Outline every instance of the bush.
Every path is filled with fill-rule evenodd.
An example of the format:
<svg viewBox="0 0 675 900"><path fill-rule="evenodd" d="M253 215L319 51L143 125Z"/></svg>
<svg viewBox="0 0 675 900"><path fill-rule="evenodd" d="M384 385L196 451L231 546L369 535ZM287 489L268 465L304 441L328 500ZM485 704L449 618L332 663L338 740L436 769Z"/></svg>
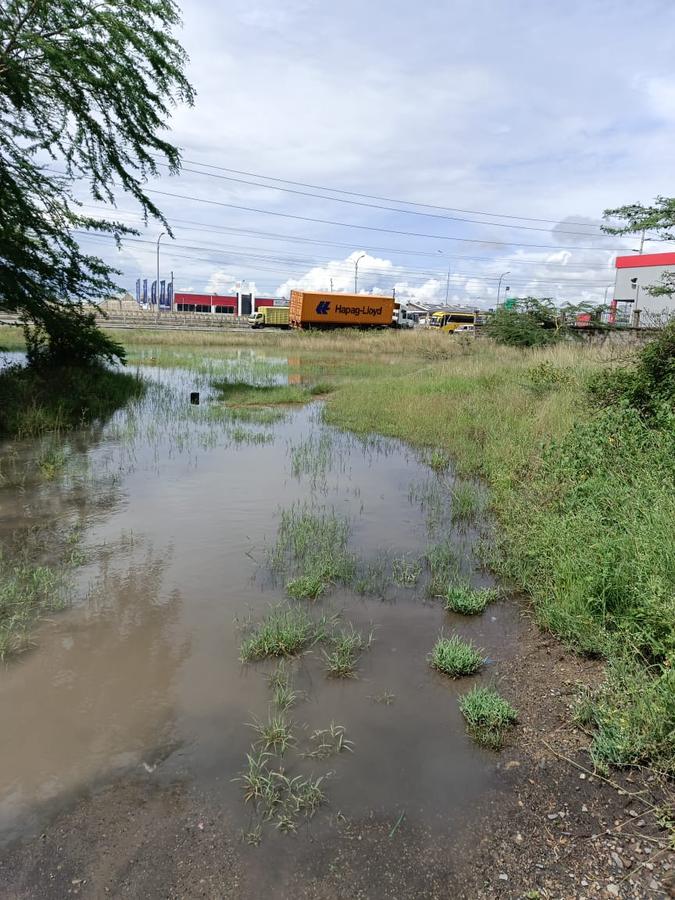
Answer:
<svg viewBox="0 0 675 900"><path fill-rule="evenodd" d="M589 385L589 394L598 407L620 404L632 407L649 417L663 414L663 410L672 412L675 399L675 320L663 328L656 338L639 351L636 364L626 369L618 369L600 373L591 379Z"/></svg>
<svg viewBox="0 0 675 900"><path fill-rule="evenodd" d="M529 297L518 301L516 307L511 309L500 307L490 315L485 332L498 343L518 347L541 347L558 341L565 335L565 330L559 326L558 313L552 301L547 298L541 300Z"/></svg>
<svg viewBox="0 0 675 900"><path fill-rule="evenodd" d="M27 437L39 435L46 432L79 427L84 423L105 419L132 399L142 395L145 389L144 382L137 376L97 366L81 367L38 368L15 366L0 371L0 435Z"/></svg>

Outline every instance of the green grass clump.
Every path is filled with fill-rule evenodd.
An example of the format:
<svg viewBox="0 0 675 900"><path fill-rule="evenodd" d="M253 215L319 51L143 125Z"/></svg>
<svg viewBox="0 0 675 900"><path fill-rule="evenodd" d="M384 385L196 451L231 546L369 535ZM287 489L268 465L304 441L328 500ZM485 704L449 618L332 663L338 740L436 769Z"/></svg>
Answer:
<svg viewBox="0 0 675 900"><path fill-rule="evenodd" d="M256 745L262 747L263 751L272 751L281 757L296 742L292 730L292 723L288 722L282 714L269 715L267 722L254 721L251 725L258 735Z"/></svg>
<svg viewBox="0 0 675 900"><path fill-rule="evenodd" d="M469 523L476 520L482 513L485 507L485 497L483 489L476 483L468 481L457 481L451 490L452 506L452 516L453 522Z"/></svg>
<svg viewBox="0 0 675 900"><path fill-rule="evenodd" d="M299 600L305 599L310 600L315 600L323 594L327 589L328 585L321 572L312 572L312 573L298 577L289 581L286 585L285 589L289 597Z"/></svg>
<svg viewBox="0 0 675 900"><path fill-rule="evenodd" d="M282 658L277 667L268 680L269 685L273 692L273 703L280 711L284 712L293 706L298 698L298 693L294 690L291 674L287 667L284 659Z"/></svg>
<svg viewBox="0 0 675 900"><path fill-rule="evenodd" d="M287 589L293 597L313 599L326 591L330 585L338 582L350 584L355 574L355 560L347 548L350 530L348 521L336 515L333 510L319 509L298 505L282 511L277 540L269 556L271 566L276 572L291 572L296 576L287 583Z"/></svg>
<svg viewBox="0 0 675 900"><path fill-rule="evenodd" d="M440 637L436 643L429 657L429 662L432 667L453 678L471 675L479 671L485 661L482 653L469 642L466 642L454 634L451 638Z"/></svg>
<svg viewBox="0 0 675 900"><path fill-rule="evenodd" d="M413 586L417 583L422 571L422 563L417 559L410 559L406 557L398 557L393 560L392 567L392 577L395 583L401 586Z"/></svg>
<svg viewBox="0 0 675 900"><path fill-rule="evenodd" d="M430 574L430 578L427 587L427 596L432 597L441 597L445 596L450 583L458 577L460 566L456 548L450 541L446 540L429 548L426 553L426 559Z"/></svg>
<svg viewBox="0 0 675 900"><path fill-rule="evenodd" d="M497 750L503 746L505 735L508 728L517 721L517 712L496 690L490 687L476 686L459 698L459 708L467 723L469 732L476 742L484 746Z"/></svg>
<svg viewBox="0 0 675 900"><path fill-rule="evenodd" d="M297 655L322 638L324 633L322 623L317 624L303 608L281 605L272 608L266 617L247 634L242 642L240 654L242 661L248 662L273 657L280 657Z"/></svg>
<svg viewBox="0 0 675 900"><path fill-rule="evenodd" d="M0 435L22 438L38 436L47 432L69 430L90 422L106 420L117 410L134 398L141 396L145 390L145 383L135 375L101 367L61 367L44 370L18 366L12 366L0 372Z"/></svg>
<svg viewBox="0 0 675 900"><path fill-rule="evenodd" d="M243 786L245 802L253 805L259 818L258 824L250 833L250 843L259 843L262 835L262 823L274 820L277 829L283 832L295 832L301 817L311 818L323 803L327 800L321 786L324 778L305 778L299 775L292 777L288 776L282 768L277 769L272 766L273 755L263 750L247 754L247 767L239 778Z"/></svg>
<svg viewBox="0 0 675 900"><path fill-rule="evenodd" d="M465 583L460 583L449 587L446 594L445 605L446 610L464 615L480 615L488 605L498 599L498 591L494 589L476 589Z"/></svg>
<svg viewBox="0 0 675 900"><path fill-rule="evenodd" d="M10 654L25 649L30 639L30 630L37 620L45 613L61 609L67 604L66 569L59 569L48 566L6 560L0 553L0 661Z"/></svg>
<svg viewBox="0 0 675 900"><path fill-rule="evenodd" d="M334 631L328 638L328 647L324 651L324 655L327 673L332 677L355 677L357 664L361 654L372 643L372 633L367 639L352 627Z"/></svg>
<svg viewBox="0 0 675 900"><path fill-rule="evenodd" d="M607 665L605 681L595 690L584 691L575 715L582 723L595 729L591 751L595 764L604 769L609 764L619 766L650 764L668 775L675 771L675 670L657 665L646 667L625 654Z"/></svg>

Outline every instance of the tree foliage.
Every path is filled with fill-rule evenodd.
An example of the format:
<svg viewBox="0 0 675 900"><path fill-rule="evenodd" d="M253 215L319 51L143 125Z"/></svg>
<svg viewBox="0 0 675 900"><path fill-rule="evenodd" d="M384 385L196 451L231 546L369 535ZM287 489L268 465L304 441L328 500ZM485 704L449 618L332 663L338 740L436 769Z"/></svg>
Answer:
<svg viewBox="0 0 675 900"><path fill-rule="evenodd" d="M517 301L513 308L500 307L490 315L486 328L487 333L498 343L524 347L542 346L559 340L562 335L559 312L551 298L526 297Z"/></svg>
<svg viewBox="0 0 675 900"><path fill-rule="evenodd" d="M193 103L193 91L184 74L186 55L170 31L179 23L178 9L173 0L9 0L0 7L0 296L0 310L18 313L36 328L35 349L42 362L122 357L122 348L99 331L86 303L109 296L116 288L114 276L119 274L100 259L81 250L77 235L97 231L118 241L133 231L119 223L86 215L73 187L87 186L93 199L113 204L119 191L129 193L138 201L146 220L151 217L167 222L143 189L147 177L158 173L158 157L174 172L180 167L179 151L161 135L177 102Z"/></svg>
<svg viewBox="0 0 675 900"><path fill-rule="evenodd" d="M611 234L624 235L645 232L655 232L662 240L675 241L675 198L657 196L653 206L645 206L641 204L632 204L605 210L603 217L611 222L603 227L604 231ZM675 292L675 273L667 272L662 275L661 284L645 287L646 292L653 296L672 296Z"/></svg>

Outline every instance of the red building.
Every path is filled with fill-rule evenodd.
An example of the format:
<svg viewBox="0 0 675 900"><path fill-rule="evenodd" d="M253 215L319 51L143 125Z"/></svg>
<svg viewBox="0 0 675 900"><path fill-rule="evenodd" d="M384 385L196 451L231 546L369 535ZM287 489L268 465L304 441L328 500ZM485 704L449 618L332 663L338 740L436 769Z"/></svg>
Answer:
<svg viewBox="0 0 675 900"><path fill-rule="evenodd" d="M247 316L261 307L274 305L274 299L258 297L252 294L221 295L186 292L177 292L174 296L174 310L179 312L227 314L232 315Z"/></svg>

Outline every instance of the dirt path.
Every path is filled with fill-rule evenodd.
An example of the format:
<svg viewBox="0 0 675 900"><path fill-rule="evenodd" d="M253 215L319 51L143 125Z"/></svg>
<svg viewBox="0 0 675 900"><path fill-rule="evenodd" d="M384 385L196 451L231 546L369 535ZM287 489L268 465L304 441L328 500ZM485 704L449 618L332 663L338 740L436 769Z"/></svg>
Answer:
<svg viewBox="0 0 675 900"><path fill-rule="evenodd" d="M78 897L212 898L315 898L321 900L396 898L592 898L599 897L654 898L675 896L675 864L652 806L664 800L664 787L647 774L613 775L614 787L588 771L587 736L570 726L569 706L578 682L592 683L601 675L598 665L567 654L557 642L530 625L518 657L501 666L501 688L520 708L520 725L500 759L500 791L488 798L458 833L432 834L406 815L394 830L390 821L350 821L347 815L331 809L324 828L277 836L258 847L247 846L230 823L227 810L218 807L187 780L164 784L160 771L128 777L77 800L40 834L5 849L0 857L1 896L18 900Z"/></svg>

